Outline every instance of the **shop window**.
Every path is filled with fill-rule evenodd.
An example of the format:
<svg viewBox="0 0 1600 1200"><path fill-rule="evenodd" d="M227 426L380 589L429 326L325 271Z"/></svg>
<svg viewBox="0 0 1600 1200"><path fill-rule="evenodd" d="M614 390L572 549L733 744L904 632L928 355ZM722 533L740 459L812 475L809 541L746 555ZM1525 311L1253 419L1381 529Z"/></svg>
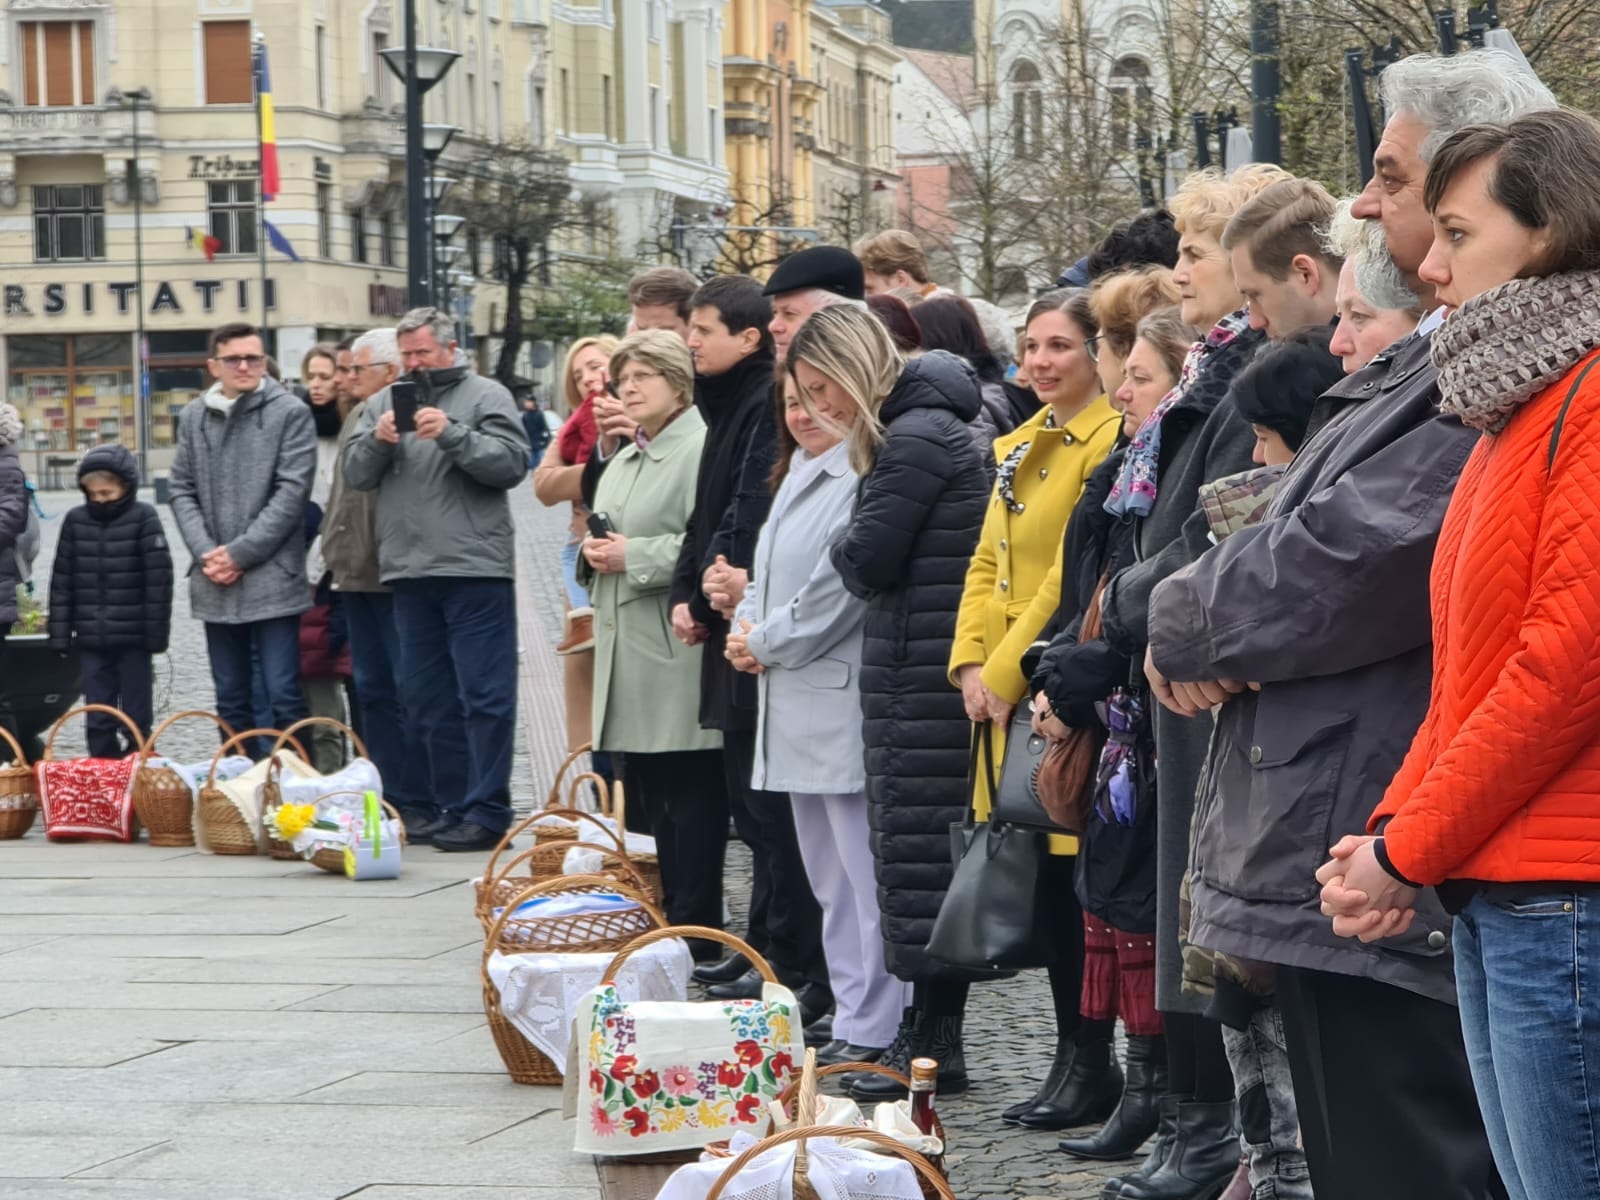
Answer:
<svg viewBox="0 0 1600 1200"><path fill-rule="evenodd" d="M32 187L36 262L96 261L104 259L104 210L103 185L42 185Z"/></svg>
<svg viewBox="0 0 1600 1200"><path fill-rule="evenodd" d="M37 452L81 452L105 443L120 442L132 447L137 445L135 397L130 336L119 333L69 336L13 335L7 339L9 399L24 420L23 449Z"/></svg>
<svg viewBox="0 0 1600 1200"><path fill-rule="evenodd" d="M63 106L95 104L95 50L93 21L25 21L20 23L23 103L29 106Z"/></svg>
<svg viewBox="0 0 1600 1200"><path fill-rule="evenodd" d="M257 236L256 185L254 179L207 183L210 233L221 243L220 254L234 256L256 255L258 246Z"/></svg>
<svg viewBox="0 0 1600 1200"><path fill-rule="evenodd" d="M249 21L210 21L203 25L205 88L206 104L253 104L254 89Z"/></svg>

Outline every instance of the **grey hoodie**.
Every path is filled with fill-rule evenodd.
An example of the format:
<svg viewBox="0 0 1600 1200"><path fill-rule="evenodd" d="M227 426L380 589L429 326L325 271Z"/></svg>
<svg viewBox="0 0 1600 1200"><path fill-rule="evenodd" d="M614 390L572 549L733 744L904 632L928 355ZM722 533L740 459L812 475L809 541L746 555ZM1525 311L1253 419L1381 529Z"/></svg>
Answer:
<svg viewBox="0 0 1600 1200"><path fill-rule="evenodd" d="M171 510L193 559L188 572L193 616L210 623L239 624L299 614L310 607L310 589L306 574L305 514L316 466L316 435L310 408L276 382L268 378L257 391L241 396L226 415L207 405L204 395L190 402L179 415L177 454L171 472ZM244 576L227 588L214 584L203 574L203 555L223 544Z"/></svg>

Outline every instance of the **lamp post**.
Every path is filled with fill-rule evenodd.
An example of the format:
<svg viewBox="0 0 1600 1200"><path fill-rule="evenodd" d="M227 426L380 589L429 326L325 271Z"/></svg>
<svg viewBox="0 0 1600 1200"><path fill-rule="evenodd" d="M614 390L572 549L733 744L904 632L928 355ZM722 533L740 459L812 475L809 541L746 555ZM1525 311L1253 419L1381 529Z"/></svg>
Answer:
<svg viewBox="0 0 1600 1200"><path fill-rule="evenodd" d="M443 310L449 312L451 275L448 266L456 257L458 249L448 244L466 222L466 218L458 214L436 214L431 220L434 248L434 268L439 271L440 289L437 304Z"/></svg>
<svg viewBox="0 0 1600 1200"><path fill-rule="evenodd" d="M405 92L405 139L408 301L411 308L431 304L431 270L429 259L423 140L422 97L444 77L460 54L453 50L417 46L416 41L416 0L404 0L405 42L403 48L391 48L381 52L388 66L403 81Z"/></svg>
<svg viewBox="0 0 1600 1200"><path fill-rule="evenodd" d="M422 128L422 151L427 161L427 185L429 200L426 215L428 261L430 273L430 286L436 304L444 288L434 264L437 245L434 233L434 219L438 213L438 203L453 180L448 181L443 189L437 188L436 163L459 129L456 125L433 123L425 123Z"/></svg>
<svg viewBox="0 0 1600 1200"><path fill-rule="evenodd" d="M127 167L127 182L133 199L135 243L136 405L136 423L139 438L138 451L140 481L148 480L148 445L150 437L148 374L148 354L144 324L142 226L142 181L139 168L141 145L139 115L142 108L151 104L153 95L147 85L121 93L119 102L131 109L132 158Z"/></svg>

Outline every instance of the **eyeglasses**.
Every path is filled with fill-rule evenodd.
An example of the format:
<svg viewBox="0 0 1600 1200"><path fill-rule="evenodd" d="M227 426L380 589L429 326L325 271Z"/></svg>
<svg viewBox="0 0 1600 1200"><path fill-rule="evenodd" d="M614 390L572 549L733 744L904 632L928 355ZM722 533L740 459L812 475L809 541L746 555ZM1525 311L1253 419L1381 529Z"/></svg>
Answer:
<svg viewBox="0 0 1600 1200"><path fill-rule="evenodd" d="M231 355L220 357L216 360L231 369L247 368L252 369L259 367L266 361L264 355Z"/></svg>
<svg viewBox="0 0 1600 1200"><path fill-rule="evenodd" d="M1105 335L1095 335L1085 339L1084 344L1087 353L1092 362L1098 363L1100 354L1100 343Z"/></svg>
<svg viewBox="0 0 1600 1200"><path fill-rule="evenodd" d="M646 381L662 378L663 372L643 370L620 375L614 382L614 387L618 391L633 385L642 386Z"/></svg>

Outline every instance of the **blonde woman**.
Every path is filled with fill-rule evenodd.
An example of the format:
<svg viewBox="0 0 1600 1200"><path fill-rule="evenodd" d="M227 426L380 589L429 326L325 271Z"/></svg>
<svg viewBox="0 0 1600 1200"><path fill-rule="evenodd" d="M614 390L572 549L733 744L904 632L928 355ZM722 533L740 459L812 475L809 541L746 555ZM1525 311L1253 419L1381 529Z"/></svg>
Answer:
<svg viewBox="0 0 1600 1200"><path fill-rule="evenodd" d="M595 493L595 513L605 517L611 531L604 537L586 537L581 545L580 579L590 590L597 619L593 713L595 750L622 754L630 813L638 809L656 841L662 869L665 911L672 923L721 927L723 858L727 837L728 812L719 732L703 730L698 721L701 682L700 653L670 635L669 589L695 502L695 485L707 426L692 402L694 378L689 351L675 334L648 330L623 340L608 365L624 410L638 425L638 435L611 459ZM716 957L716 945L695 943L696 956Z"/></svg>
<svg viewBox="0 0 1600 1200"><path fill-rule="evenodd" d="M867 600L860 679L867 796L885 965L893 976L913 985L913 997L881 1061L904 1072L911 1057L925 1054L939 1060L939 1089L952 1093L968 1087L960 1033L970 975L931 958L925 948L952 873L947 829L966 812L969 726L960 696L946 678L960 592L989 492L968 427L981 404L976 380L965 363L938 351L904 364L882 324L867 310L839 304L810 317L790 344L787 360L802 394L821 407L859 412L848 437L850 465L863 477L852 520L830 553L847 589ZM894 1098L902 1088L869 1075L851 1081L857 1099Z"/></svg>
<svg viewBox="0 0 1600 1200"><path fill-rule="evenodd" d="M1181 296L1170 269L1161 266L1146 266L1099 277L1094 283L1090 301L1091 312L1099 333L1089 344L1104 393L1116 404L1116 397L1123 383L1126 359L1133 347L1139 322L1152 312L1178 303Z"/></svg>

